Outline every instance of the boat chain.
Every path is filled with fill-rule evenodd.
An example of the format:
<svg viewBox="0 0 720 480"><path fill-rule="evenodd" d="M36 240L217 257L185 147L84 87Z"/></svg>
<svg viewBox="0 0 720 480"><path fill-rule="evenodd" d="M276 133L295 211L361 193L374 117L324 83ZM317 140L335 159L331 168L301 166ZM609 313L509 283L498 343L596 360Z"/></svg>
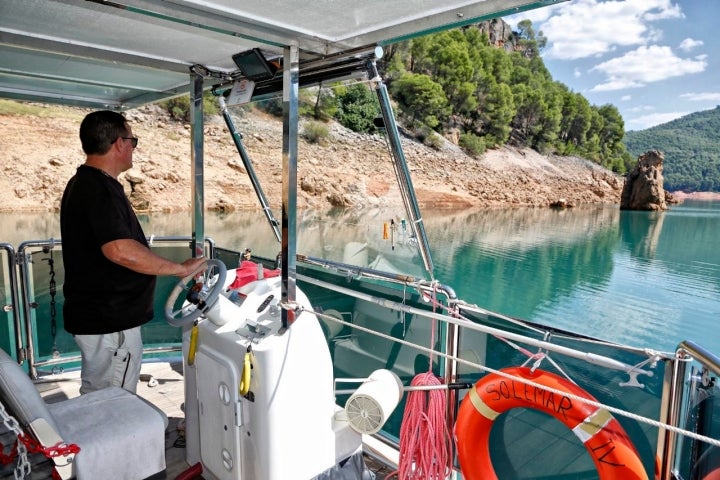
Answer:
<svg viewBox="0 0 720 480"><path fill-rule="evenodd" d="M49 269L49 284L50 306L50 315L51 323L50 327L52 338L52 354L53 358L58 358L60 355L57 345L56 339L57 333L57 322L56 318L57 314L56 302L55 298L57 292L55 276L53 252L53 247L52 245L48 247L43 247L43 253L49 253L49 257L42 260L48 261Z"/></svg>
<svg viewBox="0 0 720 480"><path fill-rule="evenodd" d="M15 480L19 480L28 478L31 471L31 465L27 457L27 450L25 444L18 439L23 434L16 419L7 412L1 401L0 403L0 418L6 428L14 433L16 437L16 441L9 456L0 451L0 455L9 460L8 463L14 459L14 455L17 455L18 460L14 470L14 476Z"/></svg>

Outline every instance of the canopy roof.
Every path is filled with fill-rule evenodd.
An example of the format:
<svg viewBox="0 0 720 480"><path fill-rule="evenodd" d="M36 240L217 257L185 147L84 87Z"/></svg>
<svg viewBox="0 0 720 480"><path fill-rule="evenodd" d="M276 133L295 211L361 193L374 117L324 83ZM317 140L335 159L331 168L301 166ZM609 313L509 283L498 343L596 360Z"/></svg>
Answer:
<svg viewBox="0 0 720 480"><path fill-rule="evenodd" d="M241 75L232 57L236 53L258 47L269 57L282 55L284 47L295 43L299 46L302 75L303 63L345 57L356 52L434 32L564 1L560 0L265 0L259 1L215 0L4 0L0 3L0 97L100 108L127 109L190 92L190 67L200 64L210 71L237 77Z"/></svg>

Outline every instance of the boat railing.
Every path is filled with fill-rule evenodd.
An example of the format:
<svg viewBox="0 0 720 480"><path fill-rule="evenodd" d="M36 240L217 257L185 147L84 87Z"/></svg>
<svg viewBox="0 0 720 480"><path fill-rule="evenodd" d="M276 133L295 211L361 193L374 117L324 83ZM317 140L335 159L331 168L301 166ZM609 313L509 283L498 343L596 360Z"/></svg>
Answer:
<svg viewBox="0 0 720 480"><path fill-rule="evenodd" d="M332 269L349 277L358 278L362 277L380 279L395 283L415 285L418 289L428 292L434 291L443 295L450 301L455 301L457 297L452 287L432 281L428 281L414 276L397 273L387 272L365 267L356 266L340 262L333 261L310 256L297 254L297 262Z"/></svg>
<svg viewBox="0 0 720 480"><path fill-rule="evenodd" d="M694 342L687 340L678 345L673 363L667 365L663 393L663 404L662 421L670 426L689 429L701 436L716 438L720 435L720 427L716 426L720 420L720 413L714 412L713 399L718 396L717 378L720 374L720 357ZM666 429L661 431L658 439L659 479L706 478L707 474L720 469L720 449L718 445L679 435L675 429ZM681 462L682 457L690 461Z"/></svg>
<svg viewBox="0 0 720 480"><path fill-rule="evenodd" d="M693 341L685 340L678 345L678 352L684 352L688 354L702 364L703 368L707 369L714 374L720 376L720 357L694 342Z"/></svg>
<svg viewBox="0 0 720 480"><path fill-rule="evenodd" d="M2 303L3 312L9 317L6 325L13 325L13 331L9 331L0 338L0 344L8 352L16 352L19 360L23 360L22 352L19 347L22 343L22 328L19 305L18 282L16 275L12 274L15 270L17 259L16 251L12 245L8 243L0 243L0 250L2 253L2 269L8 274L0 276L0 285L2 285L2 293L4 301Z"/></svg>
<svg viewBox="0 0 720 480"><path fill-rule="evenodd" d="M355 285L344 286L335 281L325 281L300 273L297 280L331 291L411 317L419 317L438 322L441 341L434 349L393 335L390 331L372 331L348 318L316 312L323 320L336 322L360 332L355 335L372 335L442 360L441 375L445 384L462 384L486 373L502 374L502 365L493 365L494 358L511 357L492 347L492 355L477 361L466 355L467 350L478 343L477 333L500 340L526 352L526 362L536 368L541 362L573 377L592 370L597 376L595 388L608 396L592 404L609 411L632 429L635 436L645 437L644 458L647 471L659 470L663 480L704 478L692 473L692 466L684 452L690 451L693 458L698 459L709 449L720 445L716 431L688 420L694 414L689 405L700 403L697 382L707 390L716 380L709 375L717 375L720 362L714 354L691 342L682 342L677 354L601 341L547 328L494 313L452 298L445 306L447 311L431 311L411 305L405 298L394 300L363 291ZM349 277L366 274L374 279L373 272L364 272L354 267L311 261L323 268L337 268ZM462 392L451 392L446 421L451 432L455 414ZM711 404L704 409L705 421L717 420L718 413L713 417L713 408ZM689 362L697 359L703 366L698 372L687 370ZM427 288L426 283L409 281L405 287ZM473 369L477 374L469 376L459 371ZM493 327L487 323L500 322L501 327ZM390 281L401 282L403 277L394 277ZM621 387L612 393L612 385ZM382 441L389 442L381 431ZM574 398L579 401L591 402L586 399Z"/></svg>
<svg viewBox="0 0 720 480"><path fill-rule="evenodd" d="M2 250L7 258L3 264L4 272L3 278L8 279L5 291L6 301L4 307L6 314L12 314L14 328L2 333L1 344L11 352L15 352L17 360L27 368L31 378L36 379L40 368L48 368L53 373L60 373L66 366L79 365L80 356L73 339L62 327L62 314L64 271L61 252L62 240L52 238L44 240L32 240L21 243L16 252L10 244L0 244ZM156 292L155 306L156 318L145 327L144 335L151 341L144 353L148 356L180 351L180 335L161 318L162 302L175 283L173 277L159 277ZM147 240L153 250L161 250L160 255L179 261L186 259L192 250L192 238L188 236L150 236ZM215 244L212 238L205 238L205 256L214 256Z"/></svg>

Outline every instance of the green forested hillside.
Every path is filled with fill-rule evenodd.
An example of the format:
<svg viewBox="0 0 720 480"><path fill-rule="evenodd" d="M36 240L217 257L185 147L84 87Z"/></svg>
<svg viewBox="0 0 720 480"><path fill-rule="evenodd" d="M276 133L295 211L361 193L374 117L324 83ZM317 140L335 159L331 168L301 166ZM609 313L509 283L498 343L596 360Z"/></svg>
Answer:
<svg viewBox="0 0 720 480"><path fill-rule="evenodd" d="M664 179L665 189L671 191L707 191L720 192L720 105L714 109L691 114L667 123L644 130L626 132L624 141L628 151L636 157L652 148L662 151L665 155L664 170Z"/></svg>
<svg viewBox="0 0 720 480"><path fill-rule="evenodd" d="M480 154L487 148L493 148L508 143L530 147L542 153L554 152L563 155L575 155L590 159L619 173L624 173L633 160L623 144L624 122L616 107L609 104L599 106L591 105L586 98L553 79L540 56L547 39L539 32L535 32L530 21L526 20L518 24L519 31L506 38L491 41L483 28L470 27L433 34L389 46L380 66L392 95L406 124L416 131L427 131L431 142L434 134L453 130L459 133L459 145L471 154Z"/></svg>
<svg viewBox="0 0 720 480"><path fill-rule="evenodd" d="M626 125L616 106L611 104L593 105L581 94L554 80L540 56L547 40L541 32L535 32L529 20L520 21L517 32L499 18L479 24L433 34L385 46L384 54L377 67L397 108L398 117L406 132L431 147L438 148L443 144L442 135L453 138L469 155L478 157L486 151L506 144L532 148L541 153L584 157L621 175L634 165L635 159L627 150L623 141ZM322 122L333 117L344 126L358 132L373 132L376 128L375 119L380 112L376 96L365 84L340 82L300 92L299 114L317 120L306 127L304 135L317 141L328 134ZM164 104L173 115L187 118L189 114L189 97L181 97ZM260 101L260 107L272 114L282 115L282 100L277 98Z"/></svg>

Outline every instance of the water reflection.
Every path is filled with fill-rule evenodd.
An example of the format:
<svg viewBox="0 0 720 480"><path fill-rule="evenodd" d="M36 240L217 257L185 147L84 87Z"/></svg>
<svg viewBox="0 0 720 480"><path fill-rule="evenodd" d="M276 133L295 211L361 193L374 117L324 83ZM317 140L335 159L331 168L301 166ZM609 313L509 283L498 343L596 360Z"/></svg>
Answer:
<svg viewBox="0 0 720 480"><path fill-rule="evenodd" d="M454 288L461 298L497 312L616 341L672 349L683 339L700 339L713 350L720 351L720 340L713 325L720 316L720 255L715 242L720 228L720 202L688 202L663 213L621 211L612 207L593 207L564 210L536 209L501 209L455 212L425 212L423 217L435 266L435 279ZM366 211L303 212L297 220L298 253L364 266L375 264L418 276L426 276L409 228L397 211L375 209ZM250 248L258 255L273 258L281 248L261 211L207 215L204 232L223 247L239 250ZM22 240L59 237L57 214L2 214L0 220L4 239L17 247ZM140 218L148 236L189 235L192 227L191 213L172 213ZM392 219L396 229L387 229Z"/></svg>
<svg viewBox="0 0 720 480"><path fill-rule="evenodd" d="M23 241L56 238L60 238L59 214L55 213L0 213L0 242L5 243L9 243L17 248Z"/></svg>
<svg viewBox="0 0 720 480"><path fill-rule="evenodd" d="M600 289L613 271L613 252L616 247L619 210L610 208L580 208L562 211L546 209L516 209L481 211L439 228L431 228L433 245L444 245L441 249L432 251L438 267L437 276L441 279L455 280L454 286L459 296L496 311L523 318L531 319L539 305L567 294L581 285L596 285L590 288Z"/></svg>
<svg viewBox="0 0 720 480"><path fill-rule="evenodd" d="M655 257L658 246L660 242L660 236L666 216L665 212L649 212L623 211L620 216L622 239L625 245L631 253L633 257L640 259L651 259Z"/></svg>

